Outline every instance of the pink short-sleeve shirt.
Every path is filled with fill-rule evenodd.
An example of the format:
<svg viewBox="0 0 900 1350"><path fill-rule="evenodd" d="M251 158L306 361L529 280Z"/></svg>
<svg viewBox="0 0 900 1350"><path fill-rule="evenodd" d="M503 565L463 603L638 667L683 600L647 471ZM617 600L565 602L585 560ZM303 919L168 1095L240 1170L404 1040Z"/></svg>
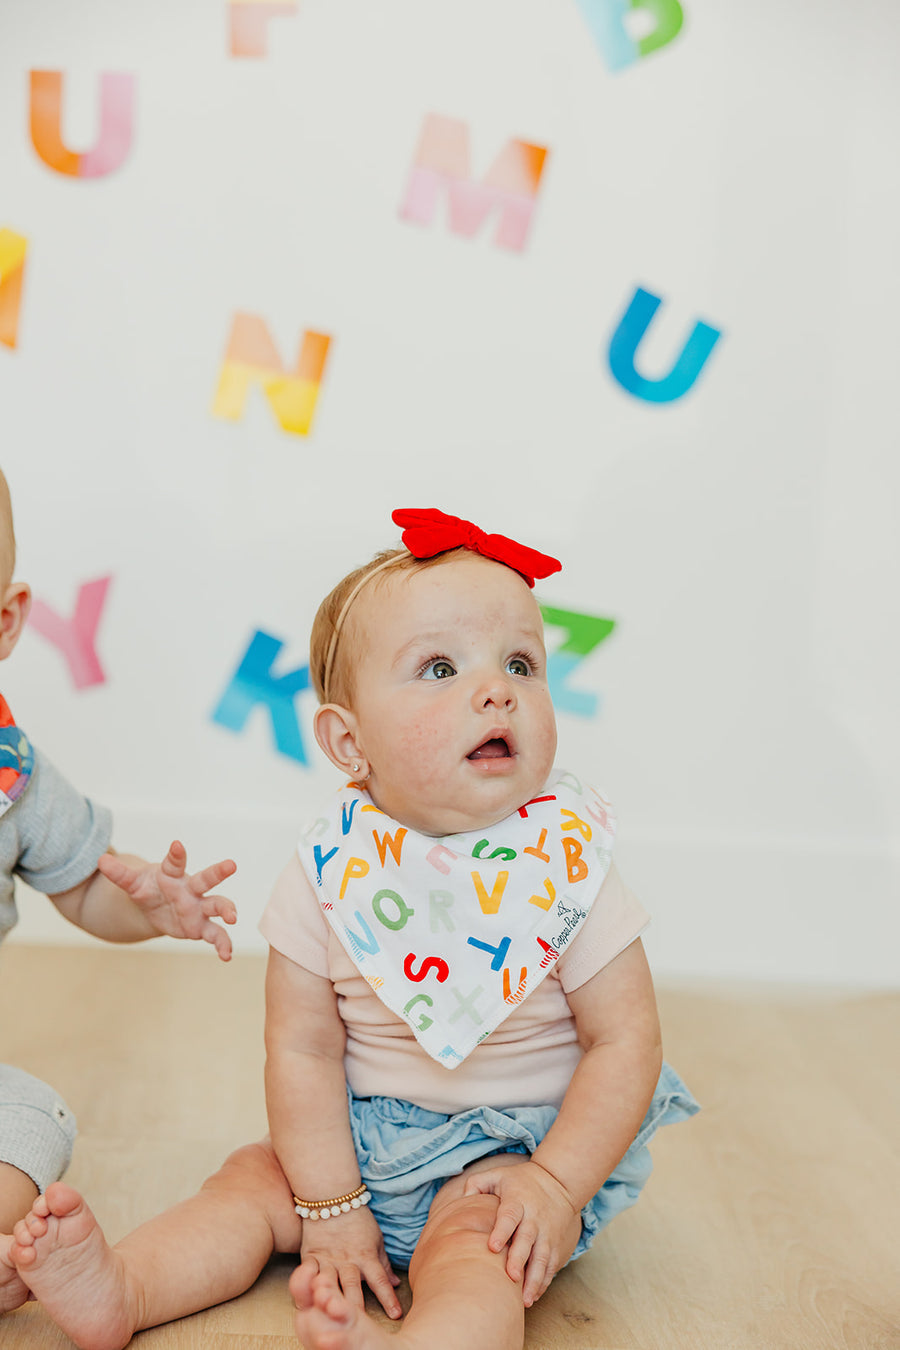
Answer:
<svg viewBox="0 0 900 1350"><path fill-rule="evenodd" d="M336 989L339 1011L347 1031L345 1069L349 1086L357 1097L386 1096L410 1101L426 1109L451 1114L476 1106L560 1105L582 1053L566 993L580 987L641 935L650 919L612 865L583 924L541 984L458 1066L451 1070L429 1057L419 1046L410 1027L380 1001L352 961L326 919L296 854L281 873L260 923L260 931L274 949L316 975L329 979Z"/></svg>

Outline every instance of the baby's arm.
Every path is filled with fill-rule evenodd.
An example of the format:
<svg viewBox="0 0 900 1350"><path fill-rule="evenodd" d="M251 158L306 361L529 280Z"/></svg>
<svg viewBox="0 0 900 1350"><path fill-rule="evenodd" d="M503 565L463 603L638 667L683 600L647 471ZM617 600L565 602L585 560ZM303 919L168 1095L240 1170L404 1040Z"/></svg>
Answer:
<svg viewBox="0 0 900 1350"><path fill-rule="evenodd" d="M266 1096L273 1146L295 1195L307 1200L322 1200L347 1194L359 1186L360 1172L351 1134L344 1067L345 1028L338 1012L336 992L328 978L310 972L274 949L270 949L266 986ZM333 1270L346 1296L362 1308L363 1304L361 1282L364 1278L390 1317L400 1317L401 1309L393 1289L399 1281L392 1272L378 1224L366 1206L323 1220L302 1222L301 1265L314 1264L318 1270Z"/></svg>
<svg viewBox="0 0 900 1350"><path fill-rule="evenodd" d="M543 1293L558 1268L560 1240L571 1220L600 1188L632 1143L652 1098L663 1060L653 983L639 938L582 986L567 995L584 1052L567 1090L557 1120L528 1162L473 1174L465 1191L498 1194L501 1202L488 1246L497 1252L510 1241L506 1270L512 1279L524 1278L523 1296L527 1307Z"/></svg>
<svg viewBox="0 0 900 1350"><path fill-rule="evenodd" d="M63 916L71 922L98 937L114 942L134 942L162 935L203 940L213 944L222 960L231 959L231 941L224 929L212 920L214 916L230 924L237 920L234 902L222 896L206 894L237 870L232 860L219 862L193 875L186 874L187 855L182 844L175 840L162 864L149 864L137 856L106 853L99 860L97 870L80 885L49 897Z"/></svg>

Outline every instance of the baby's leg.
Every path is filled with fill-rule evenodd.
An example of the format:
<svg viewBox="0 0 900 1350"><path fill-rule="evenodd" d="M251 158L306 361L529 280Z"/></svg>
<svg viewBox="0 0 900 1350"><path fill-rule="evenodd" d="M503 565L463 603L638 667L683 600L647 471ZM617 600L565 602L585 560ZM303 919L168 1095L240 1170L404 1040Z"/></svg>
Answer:
<svg viewBox="0 0 900 1350"><path fill-rule="evenodd" d="M0 1313L9 1311L22 1305L29 1298L29 1291L22 1281L9 1254L13 1225L26 1214L38 1195L38 1188L30 1177L10 1163L0 1163Z"/></svg>
<svg viewBox="0 0 900 1350"><path fill-rule="evenodd" d="M93 1215L75 1190L58 1182L36 1201L28 1217L17 1225L11 1254L22 1278L50 1315L82 1350L121 1350L137 1330L177 1318L234 1297L251 1286L274 1251L299 1250L300 1227L287 1182L267 1141L237 1150L195 1196L141 1226L113 1248L109 1248Z"/></svg>
<svg viewBox="0 0 900 1350"><path fill-rule="evenodd" d="M291 1277L291 1290L297 1306L296 1329L306 1350L418 1350L521 1350L524 1338L524 1307L521 1281L513 1282L506 1273L507 1248L493 1254L487 1245L500 1201L493 1195L462 1195L467 1175L480 1168L476 1162L467 1172L447 1183L437 1195L408 1271L414 1301L399 1334L386 1329L350 1305L333 1279L311 1275L303 1266ZM484 1160L482 1166L495 1166L507 1157L511 1165L521 1161L521 1155L503 1155ZM580 1232L580 1218L574 1218L569 1251L575 1248Z"/></svg>
<svg viewBox="0 0 900 1350"><path fill-rule="evenodd" d="M76 1134L76 1119L63 1100L49 1084L12 1065L0 1063L0 1143L2 1147L0 1169L0 1313L24 1304L29 1294L14 1267L10 1253L14 1224L25 1216L42 1189L62 1176L69 1163Z"/></svg>
<svg viewBox="0 0 900 1350"><path fill-rule="evenodd" d="M0 1233L10 1234L15 1222L26 1214L39 1193L37 1186L30 1176L11 1164L2 1161L0 1165Z"/></svg>

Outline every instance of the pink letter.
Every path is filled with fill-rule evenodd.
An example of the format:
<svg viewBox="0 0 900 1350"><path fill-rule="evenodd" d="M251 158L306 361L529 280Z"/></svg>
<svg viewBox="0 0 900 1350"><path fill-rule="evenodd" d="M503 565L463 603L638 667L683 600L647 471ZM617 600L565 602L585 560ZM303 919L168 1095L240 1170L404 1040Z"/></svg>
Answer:
<svg viewBox="0 0 900 1350"><path fill-rule="evenodd" d="M267 56L267 26L270 18L295 14L297 10L297 0L274 0L268 3L257 0L230 0L230 48L232 56L256 58Z"/></svg>
<svg viewBox="0 0 900 1350"><path fill-rule="evenodd" d="M43 636L59 648L67 660L75 687L79 689L105 682L106 678L95 649L96 635L108 587L113 577L108 576L80 585L73 616L70 620L63 618L41 600L35 600L30 613L30 624Z"/></svg>
<svg viewBox="0 0 900 1350"><path fill-rule="evenodd" d="M62 174L78 177L101 177L113 172L123 164L130 151L133 133L135 90L135 76L122 72L104 72L100 78L100 126L97 140L93 148L82 154L71 151L63 142L61 129L62 113L63 74L59 71L31 71L30 114L31 137L36 152L49 167Z"/></svg>
<svg viewBox="0 0 900 1350"><path fill-rule="evenodd" d="M455 859L458 855L454 853L443 845L436 844L429 852L426 856L428 862L439 871L446 875L450 874L450 866L442 860L444 855L450 859Z"/></svg>
<svg viewBox="0 0 900 1350"><path fill-rule="evenodd" d="M400 214L401 218L420 224L431 224L439 198L446 193L450 231L465 237L473 237L493 211L500 214L494 240L499 246L518 251L525 247L547 154L545 147L514 139L508 141L482 180L476 180L471 172L468 125L464 122L430 113L425 119Z"/></svg>

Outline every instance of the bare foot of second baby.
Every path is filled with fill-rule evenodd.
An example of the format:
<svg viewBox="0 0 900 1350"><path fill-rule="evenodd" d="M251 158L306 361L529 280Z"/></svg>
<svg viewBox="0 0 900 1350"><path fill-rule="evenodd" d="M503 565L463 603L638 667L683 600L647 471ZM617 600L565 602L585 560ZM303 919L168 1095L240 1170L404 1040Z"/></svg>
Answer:
<svg viewBox="0 0 900 1350"><path fill-rule="evenodd" d="M388 1350L412 1350L403 1332L388 1331L347 1299L332 1275L316 1274L300 1265L293 1273L289 1286L296 1307L295 1326L304 1350Z"/></svg>
<svg viewBox="0 0 900 1350"><path fill-rule="evenodd" d="M10 1255L22 1280L60 1328L66 1332L80 1350L123 1350L137 1327L137 1306L121 1259L107 1243L97 1221L79 1193L64 1183L56 1182L35 1201L29 1214L15 1225Z"/></svg>

